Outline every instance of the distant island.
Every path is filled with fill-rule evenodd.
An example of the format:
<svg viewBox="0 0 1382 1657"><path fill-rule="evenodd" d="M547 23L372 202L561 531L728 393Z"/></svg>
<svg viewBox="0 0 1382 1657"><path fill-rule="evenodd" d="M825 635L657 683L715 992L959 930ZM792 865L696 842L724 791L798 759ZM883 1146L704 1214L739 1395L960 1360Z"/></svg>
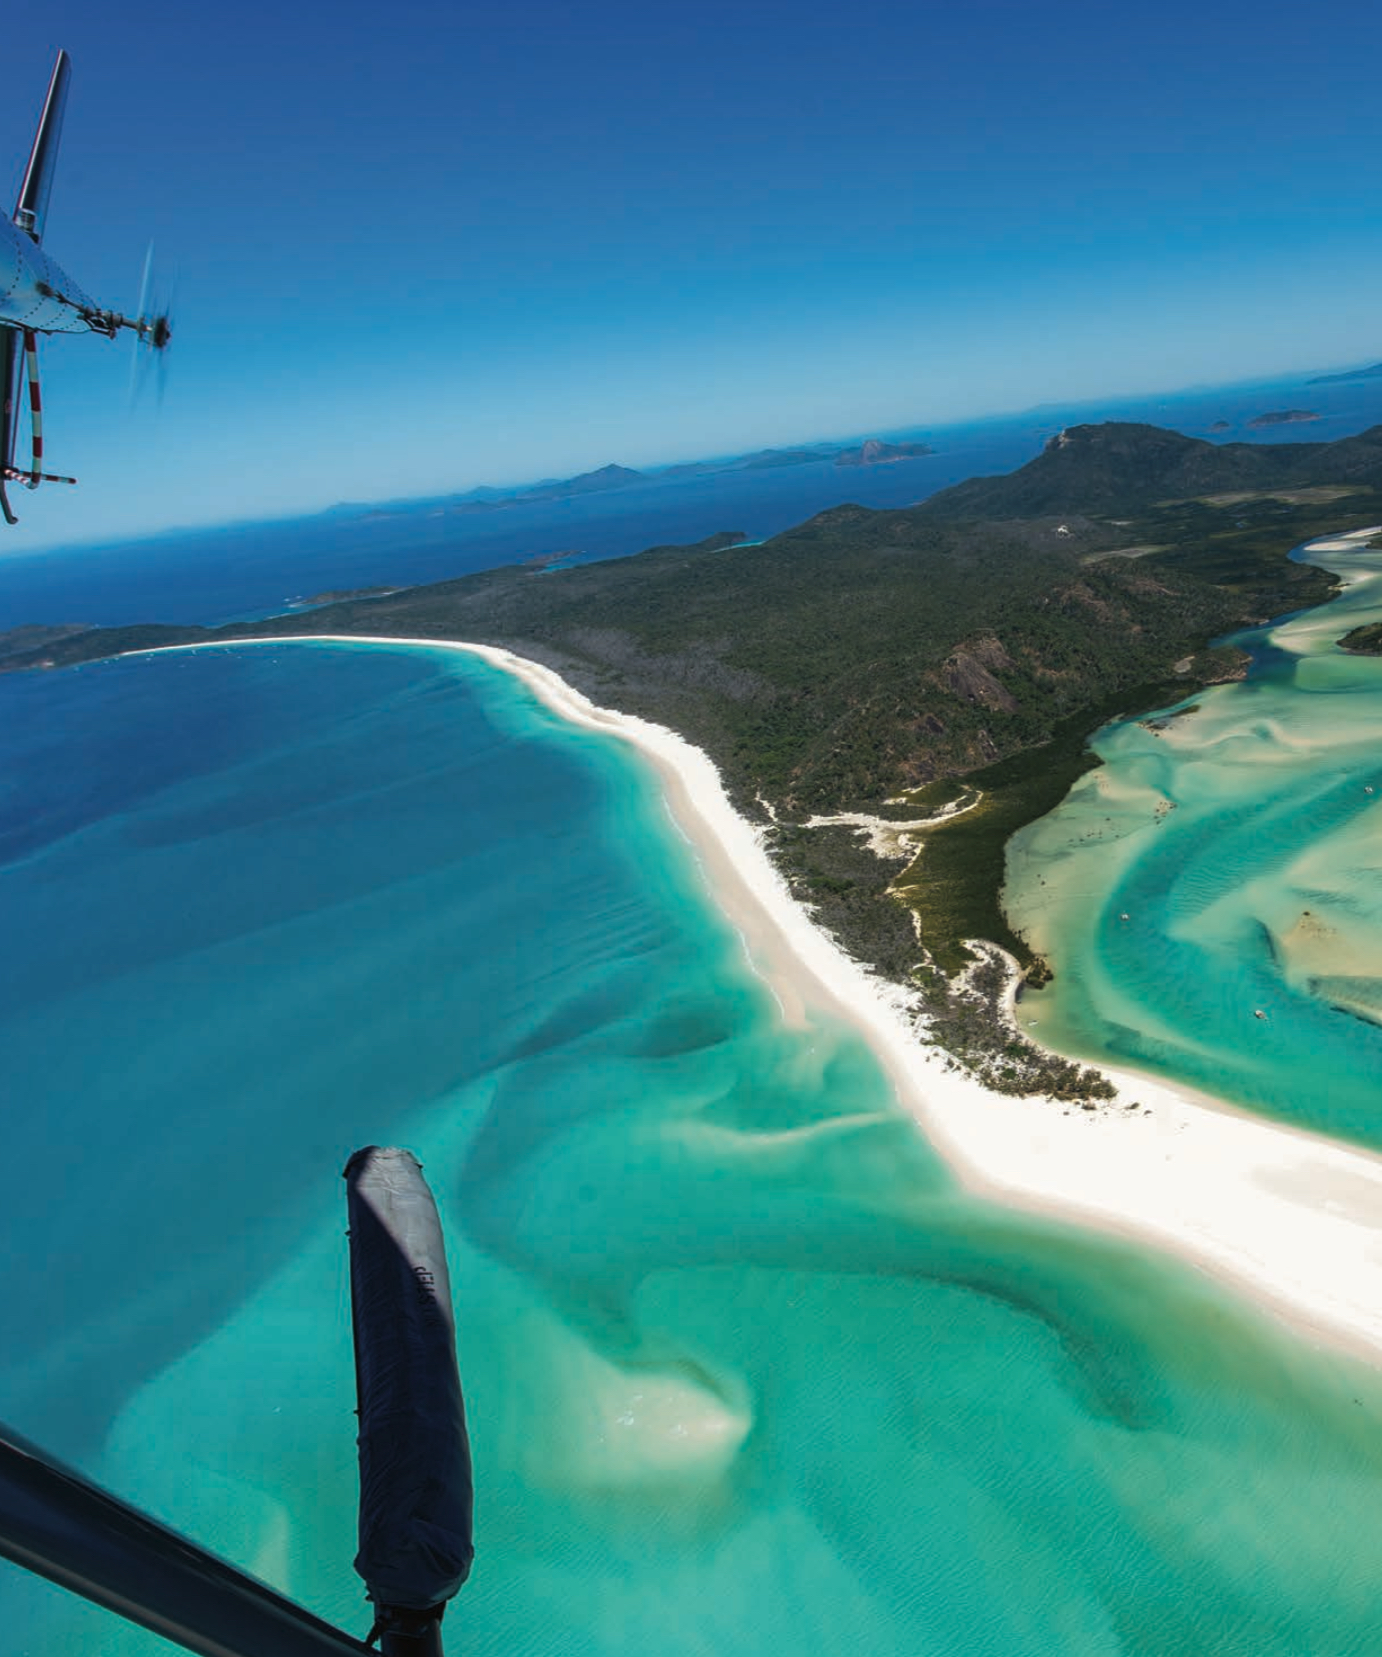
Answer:
<svg viewBox="0 0 1382 1657"><path fill-rule="evenodd" d="M485 509L496 509L510 505L569 498L623 488L649 481L647 474L615 464L610 464L594 470L561 480L548 480L497 496L487 491L485 497L469 504Z"/></svg>
<svg viewBox="0 0 1382 1657"><path fill-rule="evenodd" d="M871 437L859 445L843 448L836 444L820 444L787 449L766 449L720 461L691 462L661 469L650 475L654 478L715 475L727 472L763 470L812 464L831 463L841 466L862 466L923 457L937 452L925 442L894 443Z"/></svg>
<svg viewBox="0 0 1382 1657"><path fill-rule="evenodd" d="M572 477L545 479L532 484L501 489L483 485L462 494L428 498L414 503L339 503L323 511L323 517L369 521L429 507L439 516L490 514L528 505L575 498L671 480L811 465L870 466L922 458L936 452L925 442L892 442L872 437L855 446L826 443L786 449L765 449L720 459L686 462L644 471L612 463Z"/></svg>
<svg viewBox="0 0 1382 1657"><path fill-rule="evenodd" d="M1230 424L1227 420L1219 419L1212 423L1208 429L1213 432L1220 432L1230 430Z"/></svg>
<svg viewBox="0 0 1382 1657"><path fill-rule="evenodd" d="M738 460L733 466L715 470L763 470L817 463L830 458L832 451L827 448L816 447L785 450L770 449L757 452Z"/></svg>
<svg viewBox="0 0 1382 1657"><path fill-rule="evenodd" d="M1316 377L1307 382L1313 385L1336 384L1378 377L1382 377L1382 361L1360 368Z"/></svg>
<svg viewBox="0 0 1382 1657"><path fill-rule="evenodd" d="M513 498L522 501L544 500L571 497L617 489L648 481L647 474L615 464L609 464L598 469L553 483L542 484L518 491Z"/></svg>
<svg viewBox="0 0 1382 1657"><path fill-rule="evenodd" d="M834 464L838 466L865 466L927 456L936 452L926 443L905 443L895 444L876 439L869 439L858 449L847 449L835 454Z"/></svg>
<svg viewBox="0 0 1382 1657"><path fill-rule="evenodd" d="M1206 684L1243 675L1247 657L1213 639L1328 598L1336 586L1327 570L1288 557L1301 542L1382 519L1382 426L1332 443L1213 443L1148 425L1112 422L1060 431L1029 464L1005 476L973 478L903 511L841 505L757 546L730 531L692 546L660 546L630 558L572 564L549 578L540 566L513 566L222 629L157 625L43 632L0 645L0 672L93 660L152 646L313 633L447 639L498 645L551 667L598 703L670 726L708 752L794 892L857 958L925 997L936 1038L993 1087L1082 1099L1098 1079L1015 1038L1003 1009L1004 975L991 959L976 967L969 939L1001 944L1037 983L1048 969L1009 925L1000 904L1006 844L1015 831L1053 808L1094 760L1086 740L1103 722L1181 700ZM873 852L842 813L894 825L889 851ZM904 830L957 805L967 808L908 837ZM1370 633L1347 647L1370 649Z"/></svg>
<svg viewBox="0 0 1382 1657"><path fill-rule="evenodd" d="M1264 429L1288 424L1307 423L1323 418L1318 412L1298 409L1265 412L1248 420L1246 424L1249 429Z"/></svg>

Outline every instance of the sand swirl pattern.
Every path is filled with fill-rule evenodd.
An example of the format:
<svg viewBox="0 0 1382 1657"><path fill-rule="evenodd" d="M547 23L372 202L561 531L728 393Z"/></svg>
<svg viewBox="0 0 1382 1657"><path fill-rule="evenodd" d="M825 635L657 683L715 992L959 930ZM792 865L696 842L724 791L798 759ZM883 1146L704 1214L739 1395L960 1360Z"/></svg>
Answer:
<svg viewBox="0 0 1382 1657"><path fill-rule="evenodd" d="M1012 919L1057 967L1054 986L1023 1001L1023 1014L1057 1048L1155 1071L1275 1116L1377 1147L1382 1141L1382 806L1382 660L1347 654L1336 643L1344 632L1382 616L1382 553L1370 549L1363 535L1311 545L1305 554L1339 573L1348 586L1339 600L1242 639L1258 656L1248 680L1204 690L1188 705L1106 728L1094 745L1105 764L1082 780L1059 810L1013 838L1005 903Z"/></svg>
<svg viewBox="0 0 1382 1657"><path fill-rule="evenodd" d="M0 1214L6 1256L30 1262L4 1289L6 1319L26 1332L0 1354L0 1410L107 1480L351 1628L367 1623L353 1573L353 1397L338 1170L352 1145L375 1135L406 1140L424 1157L447 1231L479 1488L476 1573L446 1621L453 1649L478 1654L743 1653L803 1644L830 1657L1046 1657L1225 1657L1365 1650L1375 1624L1375 1562L1382 1537L1382 1389L1373 1371L1300 1341L1170 1259L968 1196L897 1107L891 1082L854 1026L774 992L711 897L691 847L669 827L658 784L621 744L561 722L505 675L443 652L320 645L120 662L82 676L62 718L135 758L169 696L235 711L223 750L187 752L0 874L0 906L31 957L10 956L0 1014L9 1078L27 1100L8 1128L17 1165L46 1170ZM3 1572L0 1593L17 1651L145 1657L158 1647ZM43 759L41 695L26 687L28 765L12 770L59 824L64 769ZM285 774L317 807L284 814ZM128 1178L111 1178L116 1151L140 1147Z"/></svg>

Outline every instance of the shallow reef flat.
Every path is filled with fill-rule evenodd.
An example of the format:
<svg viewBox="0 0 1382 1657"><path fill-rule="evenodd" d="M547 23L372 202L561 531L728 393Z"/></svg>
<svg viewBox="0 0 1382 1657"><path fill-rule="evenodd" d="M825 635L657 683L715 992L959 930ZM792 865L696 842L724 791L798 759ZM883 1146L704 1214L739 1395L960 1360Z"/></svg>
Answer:
<svg viewBox="0 0 1382 1657"><path fill-rule="evenodd" d="M1347 654L1336 643L1347 629L1382 617L1382 554L1353 537L1313 544L1306 554L1339 573L1347 585L1340 599L1238 640L1257 656L1248 680L1205 689L1187 704L1108 727L1094 743L1103 765L1083 778L1059 809L1014 837L1004 902L1010 919L1057 969L1052 986L1024 996L1020 1016L1035 1036L1062 1050L1151 1069L1262 1111L1372 1145L1382 1144L1382 1111L1374 1081L1382 1066L1382 818L1382 661Z"/></svg>

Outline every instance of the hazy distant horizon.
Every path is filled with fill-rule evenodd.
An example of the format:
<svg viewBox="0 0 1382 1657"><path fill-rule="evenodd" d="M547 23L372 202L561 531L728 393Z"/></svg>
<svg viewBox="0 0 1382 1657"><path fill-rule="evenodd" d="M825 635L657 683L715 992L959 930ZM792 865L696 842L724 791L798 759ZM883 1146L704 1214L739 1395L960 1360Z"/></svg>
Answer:
<svg viewBox="0 0 1382 1657"><path fill-rule="evenodd" d="M1364 368L1378 359L1365 356L1339 365L1317 364L1287 372L1076 398L1052 398L1014 408L988 409L972 416L941 421L880 421L852 430L772 435L764 440L671 454L654 447L617 452L592 451L598 458L561 467L534 462L530 470L445 482L404 494L381 491L307 501L283 510L183 520L134 531L109 531L22 545L18 534L0 542L0 565L6 557L157 540L171 537L286 523L343 510L405 509L409 506L462 497L487 489L505 493L578 477L612 464L643 472L653 481L670 468L695 464L715 465L763 451L855 446L871 437L887 440L939 440L951 434L1004 425L1070 423L1083 413L1116 419L1124 409L1144 416L1156 411L1148 405L1198 398L1232 397L1297 387L1303 391L1314 377ZM1251 441L1311 441L1312 426L1251 432ZM1327 389L1336 395L1347 395L1352 385L1364 392L1369 381L1343 382ZM20 492L21 506L31 498ZM1321 397L1326 388L1311 388Z"/></svg>

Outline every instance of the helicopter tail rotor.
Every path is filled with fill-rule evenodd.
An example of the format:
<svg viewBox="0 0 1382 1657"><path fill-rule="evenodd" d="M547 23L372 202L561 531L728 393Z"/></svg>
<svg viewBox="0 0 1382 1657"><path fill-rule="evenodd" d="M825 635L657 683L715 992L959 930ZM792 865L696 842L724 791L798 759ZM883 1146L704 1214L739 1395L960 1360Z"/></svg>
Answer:
<svg viewBox="0 0 1382 1657"><path fill-rule="evenodd" d="M153 283L154 245L151 241L146 252L140 286L138 306L134 317L124 323L135 334L136 345L132 356L129 394L131 403L137 400L146 378L150 363L156 360L158 401L162 404L167 378L167 350L173 335L172 292L166 299L155 293Z"/></svg>

